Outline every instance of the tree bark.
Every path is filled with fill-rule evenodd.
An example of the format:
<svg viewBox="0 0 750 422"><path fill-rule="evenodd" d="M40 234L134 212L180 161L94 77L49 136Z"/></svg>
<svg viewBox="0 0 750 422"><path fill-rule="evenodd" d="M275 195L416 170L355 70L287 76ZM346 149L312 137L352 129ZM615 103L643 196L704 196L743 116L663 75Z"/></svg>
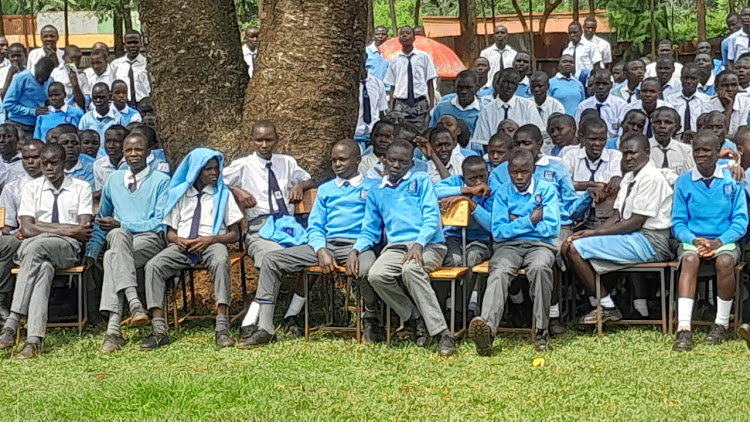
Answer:
<svg viewBox="0 0 750 422"><path fill-rule="evenodd" d="M114 53L117 58L124 55L123 25L122 14L118 8L113 11L113 27L114 49Z"/></svg>
<svg viewBox="0 0 750 422"><path fill-rule="evenodd" d="M461 33L460 42L462 47L459 51L462 62L470 68L472 67L472 62L479 54L478 42L476 32L477 25L476 8L475 0L459 0L459 15L461 27Z"/></svg>
<svg viewBox="0 0 750 422"><path fill-rule="evenodd" d="M579 0L573 0L572 3L573 21L578 22L579 22Z"/></svg>
<svg viewBox="0 0 750 422"><path fill-rule="evenodd" d="M418 26L419 24L420 14L421 4L421 0L416 0L415 2L414 15L414 26Z"/></svg>
<svg viewBox="0 0 750 422"><path fill-rule="evenodd" d="M656 56L657 44L656 36L655 13L655 0L650 0L650 21L651 43L651 52L652 56Z"/></svg>
<svg viewBox="0 0 750 422"><path fill-rule="evenodd" d="M130 1L128 0L122 0L122 15L125 28L125 32L132 30L133 28L131 12Z"/></svg>
<svg viewBox="0 0 750 422"><path fill-rule="evenodd" d="M391 21L393 35L398 37L398 25L396 16L395 5L395 0L389 0L389 9Z"/></svg>
<svg viewBox="0 0 750 422"><path fill-rule="evenodd" d="M524 33L529 33L530 31L529 27L527 24L526 19L523 12L520 7L518 0L512 0L512 5L517 15L520 22L521 22ZM493 19L494 17L494 11L493 13ZM493 30L494 32L494 27Z"/></svg>
<svg viewBox="0 0 750 422"><path fill-rule="evenodd" d="M697 12L697 23L698 37L698 41L702 41L706 40L707 36L706 31L706 0L696 0Z"/></svg>
<svg viewBox="0 0 750 422"><path fill-rule="evenodd" d="M546 24L551 14L562 2L562 0L552 0L554 1L545 0L545 9L539 23L539 32L540 36L544 41L544 36L546 29Z"/></svg>
<svg viewBox="0 0 750 422"><path fill-rule="evenodd" d="M5 35L4 20L3 7L2 0L0 0L0 35L4 36Z"/></svg>
<svg viewBox="0 0 750 422"><path fill-rule="evenodd" d="M593 0L588 0L589 8L589 15L592 17L594 17L595 13L595 1Z"/></svg>
<svg viewBox="0 0 750 422"><path fill-rule="evenodd" d="M64 22L65 42L65 46L69 46L69 7L68 0L64 0Z"/></svg>

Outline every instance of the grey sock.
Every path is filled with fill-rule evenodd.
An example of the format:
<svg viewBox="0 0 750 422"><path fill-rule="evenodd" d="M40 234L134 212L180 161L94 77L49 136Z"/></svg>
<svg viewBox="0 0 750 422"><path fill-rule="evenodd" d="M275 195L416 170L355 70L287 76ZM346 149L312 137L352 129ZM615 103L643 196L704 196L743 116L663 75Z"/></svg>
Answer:
<svg viewBox="0 0 750 422"><path fill-rule="evenodd" d="M165 318L161 317L162 318L152 318L152 324L154 332L154 334L167 334L168 330L167 324Z"/></svg>
<svg viewBox="0 0 750 422"><path fill-rule="evenodd" d="M260 307L258 323L258 328L263 330L271 334L275 333L273 322L273 318L274 314L275 304L271 303L261 303Z"/></svg>
<svg viewBox="0 0 750 422"><path fill-rule="evenodd" d="M38 344L42 343L43 338L41 337L31 336L26 339L26 342L29 343L34 344Z"/></svg>
<svg viewBox="0 0 750 422"><path fill-rule="evenodd" d="M11 312L10 316L7 319L4 325L4 329L9 329L13 331L13 333L16 333L19 327L21 315L15 312Z"/></svg>
<svg viewBox="0 0 750 422"><path fill-rule="evenodd" d="M112 335L121 336L121 314L116 312L110 312L108 322L106 333L108 335Z"/></svg>
<svg viewBox="0 0 750 422"><path fill-rule="evenodd" d="M229 316L227 315L217 315L216 318L216 326L215 328L216 332L228 332L229 326Z"/></svg>
<svg viewBox="0 0 750 422"><path fill-rule="evenodd" d="M137 308L142 306L142 305L138 297L137 291L135 287L129 287L124 290L125 297L128 302L128 305L131 312Z"/></svg>

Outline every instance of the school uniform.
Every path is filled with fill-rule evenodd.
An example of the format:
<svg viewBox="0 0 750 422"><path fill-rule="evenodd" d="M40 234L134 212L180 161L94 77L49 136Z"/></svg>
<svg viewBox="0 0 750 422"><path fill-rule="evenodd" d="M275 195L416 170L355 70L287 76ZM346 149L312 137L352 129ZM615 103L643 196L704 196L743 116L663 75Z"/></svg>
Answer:
<svg viewBox="0 0 750 422"><path fill-rule="evenodd" d="M676 94L666 97L666 101L679 113L681 128L679 134L681 135L685 130L697 131L697 121L699 116L714 110L708 103L709 97L696 91L692 96L686 96L681 92Z"/></svg>
<svg viewBox="0 0 750 422"><path fill-rule="evenodd" d="M82 110L76 106L67 103L58 109L57 109L52 106L48 106L49 113L45 115L40 115L36 117L35 129L34 131L33 138L45 141L47 132L52 129L63 124L70 124L77 127L83 115Z"/></svg>
<svg viewBox="0 0 750 422"><path fill-rule="evenodd" d="M640 82L635 88L631 90L628 85L627 81L623 83L612 88L609 94L624 100L626 103L630 104L633 102L641 99L641 92L640 94L641 86Z"/></svg>
<svg viewBox="0 0 750 422"><path fill-rule="evenodd" d="M598 47L596 44L590 42L582 37L578 43L574 45L572 41L568 43L568 45L562 54L565 55L570 55L574 57L575 63L575 77L579 79L583 70L590 70L594 68L594 66L602 61L602 57Z"/></svg>
<svg viewBox="0 0 750 422"><path fill-rule="evenodd" d="M656 65L657 65L656 61L652 62L645 66L644 79L649 78L657 78L658 76L656 69ZM683 65L679 62L675 61L674 64L674 69L672 77L678 79L681 77Z"/></svg>
<svg viewBox="0 0 750 422"><path fill-rule="evenodd" d="M77 164L70 169L64 169L66 176L84 181L90 184L92 191L95 189L95 179L93 169L93 165L94 159L84 154L80 154Z"/></svg>
<svg viewBox="0 0 750 422"><path fill-rule="evenodd" d="M682 84L680 80L676 78L673 78L661 87L662 91L660 99L665 100L669 97L677 94L679 95L682 91Z"/></svg>
<svg viewBox="0 0 750 422"><path fill-rule="evenodd" d="M574 240L573 244L581 257L589 261L597 273L602 274L619 270L631 263L660 262L670 259L671 253L669 247L669 230L671 222L673 192L665 178L652 162L648 162L637 174L629 172L623 176L618 194L614 204L614 209L618 210L622 219L627 221L634 213L648 217L640 230L625 234L594 236Z"/></svg>
<svg viewBox="0 0 750 422"><path fill-rule="evenodd" d="M450 176L462 175L462 164L466 156L459 152L457 153L452 153L448 163L444 165ZM427 172L430 178L433 183L437 183L443 180L438 171L437 167L432 159L427 161Z"/></svg>
<svg viewBox="0 0 750 422"><path fill-rule="evenodd" d="M515 95L524 98L534 98L530 91L530 82L528 76L524 76L522 80L519 83L516 90Z"/></svg>
<svg viewBox="0 0 750 422"><path fill-rule="evenodd" d="M492 82L494 79L496 73L505 69L506 68L512 68L517 52L515 49L506 44L502 49L498 48L496 44L493 44L481 51L480 56L486 58L490 64L490 69L488 73L488 80L484 87L492 87Z"/></svg>
<svg viewBox="0 0 750 422"><path fill-rule="evenodd" d="M740 29L727 37L728 41L728 47L727 56L728 62L733 62L737 60L740 56L746 52L750 51L750 34L745 33L743 29Z"/></svg>
<svg viewBox="0 0 750 422"><path fill-rule="evenodd" d="M586 96L584 88L580 81L572 77L568 78L558 72L555 76L549 80L550 87L548 91L548 95L557 100L563 105L566 115L575 116L576 111L580 103L586 99Z"/></svg>
<svg viewBox="0 0 750 422"><path fill-rule="evenodd" d="M163 220L170 178L147 167L135 175L131 170L119 170L112 173L105 183L101 195L98 217L116 217L122 227L105 232L96 224L86 252L87 256L97 260L106 241L107 248L103 261L104 274L100 310L112 313L121 313L121 296L125 289L137 286L136 271L144 267L149 260L165 248Z"/></svg>
<svg viewBox="0 0 750 422"><path fill-rule="evenodd" d="M74 107L80 107L75 101L72 84L70 80L70 74L71 70L67 67L65 63L61 62L61 64L52 71L51 76L52 80L63 84L66 94L65 103ZM84 104L83 111L87 108L91 100L91 86L86 75L83 71L77 71L78 81L78 85L84 97Z"/></svg>
<svg viewBox="0 0 750 422"><path fill-rule="evenodd" d="M1 61L0 62L0 88L5 88L5 84L7 77L9 71L12 66L12 64L8 58L6 58Z"/></svg>
<svg viewBox="0 0 750 422"><path fill-rule="evenodd" d="M116 109L122 115L123 121L126 126L132 123L138 123L142 122L142 117L139 111L135 108L131 107L126 104L122 109Z"/></svg>
<svg viewBox="0 0 750 422"><path fill-rule="evenodd" d="M108 128L114 125L119 125L126 126L125 122L121 114L116 109L114 105L110 104L108 113L102 116L96 109L86 112L80 120L77 128L81 131L89 129L93 130L99 133L101 146L99 151L99 155L104 154L105 133Z"/></svg>
<svg viewBox="0 0 750 422"><path fill-rule="evenodd" d="M112 165L110 158L107 156L100 157L95 160L92 166L94 177L94 191L98 191L102 189L109 175L123 166L128 166L127 165L123 156L118 165Z"/></svg>
<svg viewBox="0 0 750 422"><path fill-rule="evenodd" d="M432 112L432 116L430 122L430 127L437 126L439 119L444 115L452 115L458 119L463 120L467 125L471 133L474 133L481 108L481 104L479 98L475 98L473 102L464 108L460 104L456 94L447 94L441 98L440 102L435 106Z"/></svg>
<svg viewBox="0 0 750 422"><path fill-rule="evenodd" d="M532 100L537 109L537 111L542 121L546 124L548 120L551 115L556 113L565 114L565 110L563 105L559 101L552 97L548 95L545 100L541 105L537 104L536 101ZM551 142L550 138L546 131L546 127L542 132L545 139Z"/></svg>
<svg viewBox="0 0 750 422"><path fill-rule="evenodd" d="M310 179L310 175L298 165L297 161L292 157L280 154L273 154L270 161L264 159L254 153L250 155L234 160L223 172L224 181L227 186L240 188L250 193L257 201L257 206L245 210L245 214L248 224L248 228L245 241L247 246L247 254L252 258L256 268L260 268L264 256L269 252L283 248L277 243L260 237L259 231L265 224L270 215L292 215L294 210L289 200L289 191L295 185ZM272 197L269 188L274 183L278 186L277 197Z"/></svg>
<svg viewBox="0 0 750 422"><path fill-rule="evenodd" d="M76 239L49 233L45 233L24 240L17 251L16 263L21 267L16 280L11 311L18 314L27 316L27 337L45 338L51 285L56 269L70 268L80 262L82 244ZM65 177L59 190L55 189L46 177L42 176L23 185L18 213L19 218L32 217L39 223L78 224L78 217L82 215L93 215L92 195L89 185L82 181Z"/></svg>
<svg viewBox="0 0 750 422"><path fill-rule="evenodd" d="M473 214L483 225L491 227L493 240L493 255L489 262L489 272L486 289L483 299L481 316L492 331L493 335L502 318L510 284L516 278L519 269L525 269L530 286L530 295L533 302L533 311L537 330L544 330L548 329L553 283L553 267L557 251L556 240L560 234L561 223L556 188L550 183L533 176L526 191L521 192L511 183L504 184L495 191L491 214L481 207L477 207ZM543 218L535 225L531 222L530 217L534 209L543 206Z"/></svg>
<svg viewBox="0 0 750 422"><path fill-rule="evenodd" d="M381 81L383 81L388 70L389 62L386 58L383 57L374 41L366 47L366 52L367 56L365 66L369 70L367 71Z"/></svg>
<svg viewBox="0 0 750 422"><path fill-rule="evenodd" d="M601 154L598 160L591 162L588 157L585 148L579 148L575 150L570 150L562 157L562 161L571 176L573 182L590 182L609 183L612 177L622 177L621 164L622 155L619 151L604 149ZM580 196L584 192L578 192Z"/></svg>
<svg viewBox="0 0 750 422"><path fill-rule="evenodd" d="M415 49L409 55L399 52L391 61L383 83L392 86L391 96L395 98L394 111L404 113L406 121L415 125L421 130L425 129L429 116L429 95L428 85L438 77L432 58L425 52Z"/></svg>
<svg viewBox="0 0 750 422"><path fill-rule="evenodd" d="M371 132L373 127L380 119L380 113L388 110L388 103L384 85L380 79L368 73L368 77L360 82L359 93L359 99L360 103L359 107L357 124L354 139L361 144L369 141Z"/></svg>
<svg viewBox="0 0 750 422"><path fill-rule="evenodd" d="M15 278L11 276L10 271L12 268L15 255L21 243L14 234L6 235L0 233L0 297L5 296L13 291ZM30 176L26 175L5 186L0 194L0 207L4 208L5 212L5 219L4 223L5 227L16 228L19 226L17 214L20 205L22 188L28 183L33 180ZM0 307L5 306L1 302Z"/></svg>
<svg viewBox="0 0 750 422"><path fill-rule="evenodd" d="M739 94L737 94L733 102L733 108L730 119L727 135L734 135L740 126L748 125L750 118L750 98ZM723 113L725 109L718 97L713 96L708 103L713 110L721 111Z"/></svg>
<svg viewBox="0 0 750 422"><path fill-rule="evenodd" d="M6 112L7 120L19 126L29 135L33 134L34 127L36 123L36 109L45 105L47 99L49 86L52 82L51 78L42 84L36 78L30 70L26 70L15 75L3 99L3 108Z"/></svg>
<svg viewBox="0 0 750 422"><path fill-rule="evenodd" d="M98 83L104 83L110 88L115 79L111 69L109 65L106 65L104 72L100 75L96 74L93 68L88 68L83 71L89 81L89 85L92 89Z"/></svg>
<svg viewBox="0 0 750 422"><path fill-rule="evenodd" d="M584 36L583 40L584 39L594 44L599 48L600 54L602 58L602 63L606 65L612 63L612 59L611 46L609 42L604 39L597 36L593 35L591 39L589 39Z"/></svg>
<svg viewBox="0 0 750 422"><path fill-rule="evenodd" d="M28 54L26 70L27 68L33 75L35 71L35 66L38 61L42 58L47 56L46 51L41 47L31 50ZM64 50L57 47L56 51L56 55L59 63L63 63Z"/></svg>
<svg viewBox="0 0 750 422"><path fill-rule="evenodd" d="M662 147L654 138L649 139L650 147L650 160L654 163L657 168L668 169L672 170L678 175L687 172L696 166L692 155L692 147L688 144L683 143L673 139L669 143L666 147Z"/></svg>
<svg viewBox="0 0 750 422"><path fill-rule="evenodd" d="M113 60L110 66L114 75L115 80L121 80L125 82L128 88L128 97L130 105L137 105L142 99L150 96L151 90L147 68L147 63L146 59L141 53L133 60L129 60L127 55Z"/></svg>
<svg viewBox="0 0 750 422"><path fill-rule="evenodd" d="M4 169L2 177L2 184L3 186L12 182L26 175L26 172L23 166L22 157L20 151L19 153L7 160L0 158L1 163L2 162Z"/></svg>
<svg viewBox="0 0 750 422"><path fill-rule="evenodd" d="M584 110L591 109L596 109L599 113L600 117L604 120L607 125L609 137L614 137L618 135L621 119L622 112L628 105L623 99L615 97L610 94L603 102L599 102L595 96L592 96L583 101L578 107L575 117L577 127L580 127L581 115Z"/></svg>
<svg viewBox="0 0 750 422"><path fill-rule="evenodd" d="M479 99L481 107L485 107L494 100L494 89L490 86L486 86L482 88L477 92L477 98Z"/></svg>
<svg viewBox="0 0 750 422"><path fill-rule="evenodd" d="M251 79L254 73L254 63L257 57L258 52L257 47L255 51L250 50L250 49L247 45L243 43L241 48L242 50L243 58L248 67L248 74Z"/></svg>
<svg viewBox="0 0 750 422"><path fill-rule="evenodd" d="M375 291L404 321L422 318L430 335L434 336L448 329L446 322L429 279L429 273L440 267L446 254L437 197L432 183L426 174L407 172L398 182L392 183L385 176L378 186L369 191L361 233L353 247L360 254L372 249L379 240L384 228L387 244L369 271L368 278ZM418 265L413 261L402 265L402 259L415 242L423 246L423 265ZM404 287L398 282L400 277Z"/></svg>
<svg viewBox="0 0 750 422"><path fill-rule="evenodd" d="M640 110L647 116L647 120L644 126L643 130L643 134L650 138L653 136L651 113L647 112L644 108L641 100L637 100L632 102L623 109L619 118L620 122L624 121L625 114L631 110ZM673 108L670 104L660 99L657 99L655 110L661 107L666 107Z"/></svg>
<svg viewBox="0 0 750 422"><path fill-rule="evenodd" d="M528 124L533 124L540 128L543 132L546 132L546 123L541 118L534 102L530 100L513 95L507 103L498 98L481 110L477 122L475 131L472 137L472 142L482 145L487 145L490 139L497 131L499 125L503 120L510 119L517 123L519 127Z"/></svg>
<svg viewBox="0 0 750 422"><path fill-rule="evenodd" d="M709 96L716 96L715 83L715 76L712 72L705 85L699 81L696 91Z"/></svg>

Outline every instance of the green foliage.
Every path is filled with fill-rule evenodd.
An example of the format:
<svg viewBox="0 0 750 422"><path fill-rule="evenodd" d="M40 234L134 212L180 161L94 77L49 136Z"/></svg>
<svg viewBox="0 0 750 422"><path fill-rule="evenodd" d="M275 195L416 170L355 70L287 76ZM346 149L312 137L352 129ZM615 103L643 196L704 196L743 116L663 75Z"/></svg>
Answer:
<svg viewBox="0 0 750 422"><path fill-rule="evenodd" d="M618 42L631 42L633 46L624 52L624 59L637 58L650 53L651 31L651 14L649 0L610 0L607 5L610 25L615 29ZM657 42L662 39L669 39L676 42L683 41L674 38L669 26L669 9L667 3L657 2L654 11L655 32Z"/></svg>

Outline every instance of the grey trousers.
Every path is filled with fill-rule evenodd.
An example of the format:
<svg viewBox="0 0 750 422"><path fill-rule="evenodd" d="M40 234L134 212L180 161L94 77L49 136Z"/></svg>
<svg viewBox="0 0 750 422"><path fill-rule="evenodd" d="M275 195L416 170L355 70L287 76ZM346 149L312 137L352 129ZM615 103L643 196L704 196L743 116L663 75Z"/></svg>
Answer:
<svg viewBox="0 0 750 422"><path fill-rule="evenodd" d="M13 291L14 283L14 278L11 276L10 271L14 264L13 260L21 244L21 243L14 235L0 235L0 293L8 293ZM1 302L0 305L4 305Z"/></svg>
<svg viewBox="0 0 750 422"><path fill-rule="evenodd" d="M466 251L467 265L469 272L463 277L463 281L466 285L466 292L470 295L474 287L474 278L471 269L475 266L489 259L491 255L491 250L487 243L479 241L467 243ZM442 265L449 267L463 267L461 238L452 237L446 237L445 244L447 248L447 252ZM445 303L450 294L450 282L440 282L434 284L434 289L436 293L439 303ZM463 289L457 287L455 301L457 310L463 310L463 307L468 305L468 298L463 298Z"/></svg>
<svg viewBox="0 0 750 422"><path fill-rule="evenodd" d="M52 283L56 269L63 269L72 267L79 262L81 249L78 241L72 238L49 234L42 234L23 241L17 253L17 261L20 266L20 272L17 277L11 308L12 312L27 316L27 337L44 337L48 318L49 298Z"/></svg>
<svg viewBox="0 0 750 422"><path fill-rule="evenodd" d="M155 308L163 308L166 286L166 280L178 274L181 270L189 267L186 253L180 251L176 244L171 244L149 260L145 267L145 287L147 306L149 310ZM212 273L216 305L230 305L231 299L231 281L229 255L225 244L211 244L201 255L202 259L201 263Z"/></svg>
<svg viewBox="0 0 750 422"><path fill-rule="evenodd" d="M162 235L151 232L147 233L133 234L121 228L110 231L107 235L107 249L104 254L103 263L104 274L103 278L102 295L100 303L100 310L107 312L121 312L121 301L119 294L129 287L138 287L136 271L144 267L148 261L165 248L165 241Z"/></svg>
<svg viewBox="0 0 750 422"><path fill-rule="evenodd" d="M247 254L253 261L255 267L260 270L261 269L261 265L266 255L271 252L283 249L285 248L277 243L263 238L259 235L259 231L264 225L269 216L260 216L248 222L247 233L245 239Z"/></svg>
<svg viewBox="0 0 750 422"><path fill-rule="evenodd" d="M521 241L498 242L494 246L494 253L489 262L489 273L486 290L483 298L481 315L494 332L502 318L510 284L516 278L518 269L525 269L530 286L530 296L533 301L533 311L537 330L543 330L548 328L550 306L553 284L553 268L556 250L554 246L540 241Z"/></svg>
<svg viewBox="0 0 750 422"><path fill-rule="evenodd" d="M384 249L369 271L368 278L372 286L385 303L392 307L403 321L419 317L423 318L430 335L434 336L447 329L447 325L428 275L442 264L447 248L441 244L428 244L423 251L424 266L419 266L413 261L402 265L402 261L413 242L398 244L389 244Z"/></svg>
<svg viewBox="0 0 750 422"><path fill-rule="evenodd" d="M276 303L281 283L281 279L284 274L300 272L308 267L318 265L319 261L316 253L310 245L302 245L271 252L266 255L260 269L256 300L262 300ZM357 281L362 297L366 304L377 304L378 297L366 277L375 260L375 253L370 250L359 255L359 276ZM339 265L343 265L354 244L354 240L344 239L329 239L325 247L330 251Z"/></svg>

